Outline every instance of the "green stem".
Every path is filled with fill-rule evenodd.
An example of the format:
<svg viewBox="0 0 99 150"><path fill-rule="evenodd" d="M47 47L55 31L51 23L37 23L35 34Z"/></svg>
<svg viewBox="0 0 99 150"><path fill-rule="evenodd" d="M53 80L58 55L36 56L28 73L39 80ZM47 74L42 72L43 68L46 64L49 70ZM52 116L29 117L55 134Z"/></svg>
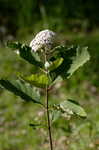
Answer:
<svg viewBox="0 0 99 150"><path fill-rule="evenodd" d="M48 93L48 86L46 84L46 90L45 88L46 96L46 108L47 118L47 122L49 135L50 149L51 150L53 150L53 145L52 136L51 127L51 123L49 113L49 106ZM45 63L47 60L47 54L45 52ZM47 75L48 75L48 69L45 70Z"/></svg>
<svg viewBox="0 0 99 150"><path fill-rule="evenodd" d="M50 150L53 150L53 146L52 137L51 126L49 112L49 108L48 95L48 89L46 85L46 102L47 116L47 121L49 134L50 146Z"/></svg>

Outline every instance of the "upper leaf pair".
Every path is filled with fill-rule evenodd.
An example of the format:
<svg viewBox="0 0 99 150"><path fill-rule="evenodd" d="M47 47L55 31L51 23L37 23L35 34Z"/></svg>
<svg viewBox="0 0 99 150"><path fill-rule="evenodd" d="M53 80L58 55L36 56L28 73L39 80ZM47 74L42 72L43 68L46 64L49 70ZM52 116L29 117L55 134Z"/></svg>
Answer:
<svg viewBox="0 0 99 150"><path fill-rule="evenodd" d="M52 54L53 54L51 58L50 59L51 64L48 68L50 77L54 80L59 76L61 76L66 79L67 78L71 77L72 74L80 67L90 59L90 56L87 49L89 48L87 47L71 46L72 47L57 46L59 47L55 47ZM38 67L43 68L44 66L43 62L39 60L41 59L40 58L37 53L31 51L31 48L26 45L22 44L15 42L17 43L8 43L8 47L12 48L17 49L19 50L19 54L22 58L26 60L30 63Z"/></svg>

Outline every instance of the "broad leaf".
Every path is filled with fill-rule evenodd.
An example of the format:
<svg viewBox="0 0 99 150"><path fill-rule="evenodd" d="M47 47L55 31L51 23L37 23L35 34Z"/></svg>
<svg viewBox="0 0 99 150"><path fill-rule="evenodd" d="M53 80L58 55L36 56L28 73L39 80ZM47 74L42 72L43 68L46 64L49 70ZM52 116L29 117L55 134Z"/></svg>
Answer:
<svg viewBox="0 0 99 150"><path fill-rule="evenodd" d="M14 49L18 49L19 51L19 55L24 59L29 62L29 63L39 67L42 67L43 66L42 62L41 62L39 57L37 53L33 52L32 52L30 47L24 44L22 44L18 42L13 42L15 43L8 42L7 46L10 48Z"/></svg>
<svg viewBox="0 0 99 150"><path fill-rule="evenodd" d="M32 75L25 77L21 76L22 79L37 87L44 88L46 87L47 84L47 87L50 83L51 82L49 77L45 74L32 74Z"/></svg>
<svg viewBox="0 0 99 150"><path fill-rule="evenodd" d="M87 52L88 47L84 47L82 48L78 47L76 52L76 56L72 58L72 63L67 73L69 74L69 77L80 67L90 59L90 57L88 51Z"/></svg>
<svg viewBox="0 0 99 150"><path fill-rule="evenodd" d="M53 81L54 80L59 76L59 75L63 77L64 78L69 78L76 70L90 59L90 56L87 50L87 47L81 47L75 46L67 47L59 46L55 48L54 52L54 56L52 57L51 57L50 61L52 61L52 62L56 60L58 58L63 58L63 61L61 65L57 68L51 71L50 70L50 75Z"/></svg>
<svg viewBox="0 0 99 150"><path fill-rule="evenodd" d="M54 61L52 63L48 69L51 71L57 68L62 64L63 60L63 58L59 58Z"/></svg>
<svg viewBox="0 0 99 150"><path fill-rule="evenodd" d="M27 83L26 83L20 80L13 80L9 81L9 80L2 79L1 78L0 83L3 87L9 91L14 93L15 95L19 96L26 101L33 101L35 103L41 104L40 101L40 97L39 93L34 86L34 88L33 88Z"/></svg>
<svg viewBox="0 0 99 150"><path fill-rule="evenodd" d="M71 111L75 114L81 117L86 117L87 115L85 111L79 104L79 103L76 102L76 101L69 99L65 101L61 103L60 103L59 107L65 112L65 111L69 113L69 111Z"/></svg>

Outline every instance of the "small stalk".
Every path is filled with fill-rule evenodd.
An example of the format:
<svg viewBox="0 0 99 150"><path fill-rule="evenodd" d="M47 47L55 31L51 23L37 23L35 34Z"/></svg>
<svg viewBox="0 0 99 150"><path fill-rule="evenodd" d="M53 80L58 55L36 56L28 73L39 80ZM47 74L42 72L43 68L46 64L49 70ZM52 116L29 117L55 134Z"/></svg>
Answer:
<svg viewBox="0 0 99 150"><path fill-rule="evenodd" d="M50 150L53 150L53 145L52 138L51 125L49 113L49 108L48 95L48 89L46 85L46 104L47 114L47 118L48 130L49 134L50 146Z"/></svg>
<svg viewBox="0 0 99 150"><path fill-rule="evenodd" d="M47 119L48 131L49 135L50 149L51 150L53 150L53 143L52 138L51 125L50 117L49 112L49 106L48 93L48 88L47 84L45 90L46 96L45 94L46 98L46 107ZM47 60L47 56L45 52L45 63ZM48 69L46 69L46 73L48 76Z"/></svg>

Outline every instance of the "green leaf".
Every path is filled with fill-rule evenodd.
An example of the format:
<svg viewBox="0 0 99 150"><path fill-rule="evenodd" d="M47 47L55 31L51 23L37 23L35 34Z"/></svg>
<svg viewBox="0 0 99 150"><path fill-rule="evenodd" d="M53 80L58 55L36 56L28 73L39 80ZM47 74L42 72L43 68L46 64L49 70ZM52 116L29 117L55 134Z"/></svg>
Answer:
<svg viewBox="0 0 99 150"><path fill-rule="evenodd" d="M28 46L24 44L22 44L18 42L13 42L15 43L8 42L7 46L10 48L14 49L18 49L19 50L19 54L20 56L31 64L36 65L34 66L41 67L42 69L43 65L42 62L41 62L39 57L38 54L30 50L32 49Z"/></svg>
<svg viewBox="0 0 99 150"><path fill-rule="evenodd" d="M39 93L34 86L34 88L33 88L27 83L24 82L20 80L13 80L9 81L9 80L2 79L1 78L0 83L4 88L18 96L19 96L26 101L33 101L35 103L41 104L40 101L40 97Z"/></svg>
<svg viewBox="0 0 99 150"><path fill-rule="evenodd" d="M69 77L80 67L84 65L83 64L87 62L90 58L90 56L87 50L88 48L89 47L84 47L82 48L78 47L76 52L76 56L72 58L72 63L67 73L69 74L68 78Z"/></svg>
<svg viewBox="0 0 99 150"><path fill-rule="evenodd" d="M69 99L61 103L59 104L61 105L59 105L61 109L65 112L66 110L66 112L69 111L67 112L71 111L77 115L81 117L86 117L87 115L85 111L80 105L79 103L73 100Z"/></svg>
<svg viewBox="0 0 99 150"><path fill-rule="evenodd" d="M55 69L51 71L50 70L50 75L53 81L54 80L59 76L62 76L64 78L68 78L80 67L90 59L90 56L88 52L87 47L83 47L73 46L69 47L59 46L55 48L54 53L54 55L55 56L51 57L50 61L52 61L52 62L56 60L58 58L63 58L63 61L61 65Z"/></svg>
<svg viewBox="0 0 99 150"><path fill-rule="evenodd" d="M63 61L63 58L59 58L54 61L52 63L48 69L51 71L55 69L61 65Z"/></svg>
<svg viewBox="0 0 99 150"><path fill-rule="evenodd" d="M22 79L37 87L43 88L47 87L45 86L50 84L50 82L51 82L49 77L45 74L32 74L32 75L25 77L21 76Z"/></svg>

